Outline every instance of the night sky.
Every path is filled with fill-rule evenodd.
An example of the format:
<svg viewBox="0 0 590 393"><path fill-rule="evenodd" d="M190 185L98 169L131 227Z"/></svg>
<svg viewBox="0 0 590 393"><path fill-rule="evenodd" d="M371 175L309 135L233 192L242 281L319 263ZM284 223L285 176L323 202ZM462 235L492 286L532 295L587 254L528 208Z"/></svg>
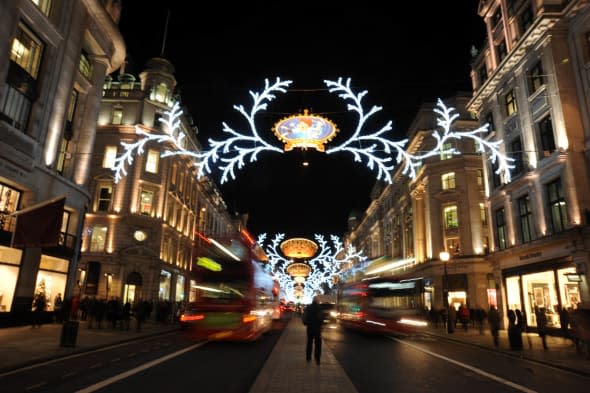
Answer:
<svg viewBox="0 0 590 393"><path fill-rule="evenodd" d="M222 132L222 121L237 129L246 130L246 121L232 107L238 103L250 109L252 102L249 91L262 91L265 78L274 81L276 77L293 81L288 93L279 95L257 118L257 128L264 139L278 147L283 146L271 132L273 124L280 119L307 109L333 120L340 130L333 144L352 134L357 121L357 114L347 111L346 103L335 94L328 93L324 80L351 78L355 92L369 91L363 100L365 112L375 105L384 107L370 122L367 129L381 128L389 119L393 121L392 139L402 139L420 104L451 96L460 91L471 91L470 76L471 47L481 48L485 31L484 21L477 15L478 0L388 2L368 0L357 2L355 6L344 6L342 1L289 1L207 2L206 8L197 10L201 2L125 0L119 26L127 45L128 71L137 74L150 57L165 57L174 64L183 104L187 107L199 130L198 138L206 149L209 138L220 140L228 135ZM236 172L236 179L221 185L219 171L212 176L219 186L230 212L249 215L248 227L254 235L284 233L288 236L343 235L347 230L347 219L352 210L363 212L367 208L377 172L366 167L366 161L355 163L349 153L326 154L297 150L282 154L271 152L262 153L255 162ZM301 165L303 158L311 163L307 168Z"/></svg>

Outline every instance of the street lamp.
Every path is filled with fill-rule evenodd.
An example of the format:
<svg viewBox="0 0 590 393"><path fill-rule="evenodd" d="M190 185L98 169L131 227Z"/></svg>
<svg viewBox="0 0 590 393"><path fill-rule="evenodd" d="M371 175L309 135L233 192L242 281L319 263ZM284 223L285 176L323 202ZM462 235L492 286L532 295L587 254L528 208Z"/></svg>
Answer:
<svg viewBox="0 0 590 393"><path fill-rule="evenodd" d="M446 310L446 319L447 333L453 333L454 329L453 324L450 318L450 307L448 299L449 287L447 267L447 262L450 258L450 254L446 251L442 251L439 255L440 260L443 261L444 270L443 285L443 305Z"/></svg>

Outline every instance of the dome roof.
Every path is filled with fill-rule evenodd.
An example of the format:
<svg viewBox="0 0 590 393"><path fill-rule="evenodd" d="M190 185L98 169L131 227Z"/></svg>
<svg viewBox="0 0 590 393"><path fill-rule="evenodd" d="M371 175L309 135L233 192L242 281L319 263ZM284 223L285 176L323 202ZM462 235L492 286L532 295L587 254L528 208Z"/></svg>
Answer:
<svg viewBox="0 0 590 393"><path fill-rule="evenodd" d="M174 74L175 70L174 66L167 60L163 58L155 57L157 58L152 58L146 62L145 66L146 70L153 71L159 71L171 74Z"/></svg>

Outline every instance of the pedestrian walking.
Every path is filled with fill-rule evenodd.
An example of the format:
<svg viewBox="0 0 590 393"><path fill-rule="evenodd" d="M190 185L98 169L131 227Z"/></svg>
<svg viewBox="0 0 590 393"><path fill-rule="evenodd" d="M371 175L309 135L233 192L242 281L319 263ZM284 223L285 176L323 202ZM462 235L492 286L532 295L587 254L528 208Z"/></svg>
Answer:
<svg viewBox="0 0 590 393"><path fill-rule="evenodd" d="M58 293L55 298L54 301L54 316L55 322L60 323L62 322L62 313L63 301L61 293Z"/></svg>
<svg viewBox="0 0 590 393"><path fill-rule="evenodd" d="M547 330L547 322L546 309L543 307L537 309L536 312L537 324L538 334L541 338L542 344L544 349L547 350L548 348L546 340Z"/></svg>
<svg viewBox="0 0 590 393"><path fill-rule="evenodd" d="M315 296L311 304L305 308L302 320L307 329L306 356L307 362L311 361L312 351L313 350L315 360L318 365L320 364L322 340L321 331L324 318L323 312L319 304L319 300L317 296Z"/></svg>
<svg viewBox="0 0 590 393"><path fill-rule="evenodd" d="M500 321L500 317L499 313L494 305L491 305L487 315L488 323L490 327L491 333L493 337L494 346L499 348L499 335Z"/></svg>

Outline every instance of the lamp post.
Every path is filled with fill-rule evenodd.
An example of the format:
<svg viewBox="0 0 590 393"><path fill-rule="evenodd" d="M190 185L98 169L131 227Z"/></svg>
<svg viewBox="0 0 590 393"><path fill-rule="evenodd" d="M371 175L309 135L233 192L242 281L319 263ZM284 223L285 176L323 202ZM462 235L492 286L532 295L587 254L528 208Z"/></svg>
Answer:
<svg viewBox="0 0 590 393"><path fill-rule="evenodd" d="M442 251L439 255L440 260L443 261L444 270L443 283L443 305L446 310L446 319L447 333L453 333L454 329L452 321L450 317L450 307L448 299L449 287L447 267L447 262L450 258L450 254L446 251Z"/></svg>

